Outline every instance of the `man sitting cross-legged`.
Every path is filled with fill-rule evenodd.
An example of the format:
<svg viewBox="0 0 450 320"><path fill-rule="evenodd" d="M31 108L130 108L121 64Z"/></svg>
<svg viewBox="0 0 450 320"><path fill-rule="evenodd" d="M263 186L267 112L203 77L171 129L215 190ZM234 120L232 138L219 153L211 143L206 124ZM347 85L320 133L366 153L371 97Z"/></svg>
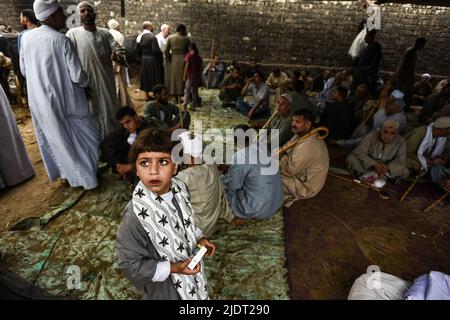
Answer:
<svg viewBox="0 0 450 320"><path fill-rule="evenodd" d="M174 104L169 101L169 92L167 88L163 85L158 84L154 87L153 92L155 97L155 101L148 103L144 108L144 118L148 120L152 119L156 124L157 122L159 128L168 129L172 131L176 129L181 128L180 117L180 111L178 107ZM189 129L190 121L190 115L188 111L183 111L183 117L182 124L184 129Z"/></svg>
<svg viewBox="0 0 450 320"><path fill-rule="evenodd" d="M215 232L218 220L221 219L239 224L243 221L233 215L233 213L225 197L224 189L220 181L220 174L215 164L210 164L202 163L203 142L200 136L196 135L192 137L190 131L186 131L179 136L183 146L183 161L186 167L177 174L177 178L184 182L188 188L190 195L190 201L195 213L195 224L203 231L205 235L209 236Z"/></svg>
<svg viewBox="0 0 450 320"><path fill-rule="evenodd" d="M365 174L371 171L375 171L380 179L390 178L395 179L408 178L409 172L406 166L406 143L404 138L399 135L399 123L394 120L386 120L380 130L373 131L366 135L359 146L347 157L346 162L349 170L359 175Z"/></svg>
<svg viewBox="0 0 450 320"><path fill-rule="evenodd" d="M282 178L284 195L284 203L285 207L290 207L294 201L313 197L320 192L324 185L327 177L329 166L329 160L328 151L326 145L322 140L318 140L314 135L295 145L294 147L287 151L287 154L280 159L280 169ZM310 110L302 109L294 112L292 124L292 130L295 135L290 141L300 138L311 132L313 128L313 115Z"/></svg>
<svg viewBox="0 0 450 320"><path fill-rule="evenodd" d="M235 143L239 149L233 156L231 164L227 172L221 178L225 189L225 193L234 214L241 218L251 218L262 219L269 218L275 214L282 205L283 198L281 178L277 167L272 168L265 164L263 157L269 156L264 149L259 149L257 144L250 144L249 137L246 133L249 128L247 125L240 125L234 128Z"/></svg>

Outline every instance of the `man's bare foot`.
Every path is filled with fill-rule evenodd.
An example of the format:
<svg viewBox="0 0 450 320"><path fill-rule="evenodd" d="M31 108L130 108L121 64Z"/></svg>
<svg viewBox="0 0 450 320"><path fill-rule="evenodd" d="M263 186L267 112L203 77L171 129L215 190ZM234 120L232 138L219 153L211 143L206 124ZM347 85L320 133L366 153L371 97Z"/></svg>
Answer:
<svg viewBox="0 0 450 320"><path fill-rule="evenodd" d="M246 220L242 218L236 217L235 216L232 220L232 222L234 225L241 226L245 224L246 222Z"/></svg>

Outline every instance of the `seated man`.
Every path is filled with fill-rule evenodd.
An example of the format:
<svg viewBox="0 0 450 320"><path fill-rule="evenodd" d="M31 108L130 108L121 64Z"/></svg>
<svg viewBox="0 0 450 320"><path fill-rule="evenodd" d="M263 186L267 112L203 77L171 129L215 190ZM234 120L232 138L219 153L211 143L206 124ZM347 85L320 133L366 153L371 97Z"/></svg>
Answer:
<svg viewBox="0 0 450 320"><path fill-rule="evenodd" d="M132 178L132 167L128 160L128 154L133 143L142 130L157 126L150 119L146 120L143 118L138 116L133 108L127 106L117 110L116 117L122 128L109 134L102 142L100 146L102 153L103 160L112 168L112 172L119 175L122 178Z"/></svg>
<svg viewBox="0 0 450 320"><path fill-rule="evenodd" d="M305 92L311 92L313 89L314 85L314 81L312 77L310 77L310 75L309 71L304 70L302 71L299 79L303 81L305 84Z"/></svg>
<svg viewBox="0 0 450 320"><path fill-rule="evenodd" d="M360 145L349 154L346 160L347 168L358 175L362 175L374 170L378 175L379 180L387 177L393 179L400 179L408 177L409 171L406 166L406 143L403 137L398 134L399 123L394 120L386 120L383 124L381 130L371 132L365 136Z"/></svg>
<svg viewBox="0 0 450 320"><path fill-rule="evenodd" d="M262 164L262 160L256 144L249 145L248 137L241 139L249 128L246 124L235 127L235 142L239 149L233 156L232 163L229 167L228 171L221 178L224 185L225 193L233 212L237 217L244 218L251 218L260 219L269 218L278 211L282 205L283 200L282 185L280 174L278 170L272 174L264 174L264 168L268 166ZM254 158L254 164L250 160Z"/></svg>
<svg viewBox="0 0 450 320"><path fill-rule="evenodd" d="M212 61L207 65L203 71L202 76L202 81L206 88L218 88L219 83L222 81L225 69L224 64L220 61L220 57L219 56L215 56L213 61Z"/></svg>
<svg viewBox="0 0 450 320"><path fill-rule="evenodd" d="M318 110L316 105L313 103L305 92L305 82L302 80L297 79L293 81L293 87L294 91L292 95L292 112L294 112L301 109L306 109L310 110L313 114L315 119L316 118L318 114Z"/></svg>
<svg viewBox="0 0 450 320"><path fill-rule="evenodd" d="M176 129L181 128L180 119L180 111L178 107L174 104L169 101L169 92L167 88L163 85L157 84L153 90L155 98L155 101L148 103L144 108L144 118L147 120L152 120L157 124L159 128L164 128L168 129L172 131ZM189 129L190 121L190 115L188 111L183 111L183 129Z"/></svg>
<svg viewBox="0 0 450 320"><path fill-rule="evenodd" d="M288 153L280 159L280 170L282 178L284 195L284 205L289 208L295 200L311 198L318 194L322 189L325 183L327 177L329 166L329 160L328 151L326 145L322 140L318 140L314 135L299 143L286 152ZM308 134L313 128L313 116L311 111L302 109L295 112L293 116L292 126L292 130L295 135L291 140L292 141Z"/></svg>
<svg viewBox="0 0 450 320"><path fill-rule="evenodd" d="M208 236L212 235L216 229L216 225L219 219L223 219L227 221L237 221L226 199L223 186L220 182L220 174L215 164L202 164L202 158L203 146L201 136L196 136L192 140L190 131L186 131L180 135L180 139L183 145L183 162L186 164L186 168L182 170L177 174L177 178L184 182L188 188L190 195L190 201L195 213L195 224Z"/></svg>
<svg viewBox="0 0 450 320"><path fill-rule="evenodd" d="M277 113L268 125L267 128L268 132L268 136L271 136L272 134L270 130L278 130L279 146L282 146L286 143L292 138L293 134L291 127L292 119L291 105L292 99L289 94L282 94L277 101Z"/></svg>
<svg viewBox="0 0 450 320"><path fill-rule="evenodd" d="M335 89L332 96L334 102L330 103L327 103L320 117L320 125L329 128L329 140L336 140L350 138L356 126L356 120L352 106L346 101L348 90L341 86Z"/></svg>
<svg viewBox="0 0 450 320"><path fill-rule="evenodd" d="M286 73L282 72L279 68L276 68L269 76L266 81L267 86L271 89L274 90L281 88L289 81L289 78Z"/></svg>
<svg viewBox="0 0 450 320"><path fill-rule="evenodd" d="M425 102L427 97L432 94L433 90L433 88L430 82L431 76L430 74L426 73L421 76L421 80L415 83L414 85L414 89L412 98L414 104L423 105Z"/></svg>
<svg viewBox="0 0 450 320"><path fill-rule="evenodd" d="M430 175L432 182L434 182L447 191L450 192L450 168L447 158L447 166L441 165L436 165L431 167L430 170Z"/></svg>
<svg viewBox="0 0 450 320"><path fill-rule="evenodd" d="M240 71L239 67L234 67L229 75L227 75L219 85L220 90L219 97L220 100L223 101L223 106L226 107L232 105L234 108L236 102L241 96L241 92L243 85L243 81L240 75Z"/></svg>
<svg viewBox="0 0 450 320"><path fill-rule="evenodd" d="M269 115L269 104L270 90L264 82L263 74L258 71L254 73L254 77L248 79L246 83L241 92L241 96L246 96L249 91L251 92L253 99L249 102L242 100L238 100L236 104L239 111L245 115L247 115L250 120L255 118L264 117Z"/></svg>
<svg viewBox="0 0 450 320"><path fill-rule="evenodd" d="M380 129L385 120L389 119L397 121L399 124L399 133L402 134L404 133L407 123L406 117L403 111L405 104L403 99L404 95L400 90L394 90L386 101L384 107L380 107L373 117L373 121L372 128L376 130L376 129Z"/></svg>
<svg viewBox="0 0 450 320"><path fill-rule="evenodd" d="M422 126L415 129L410 132L405 136L407 147L407 159L406 164L409 169L416 174L422 175L428 172L433 166L442 166L446 164L447 160L444 154L445 147L447 142L447 138L450 134L450 117L441 117L427 126Z"/></svg>
<svg viewBox="0 0 450 320"><path fill-rule="evenodd" d="M447 83L441 90L439 93L433 94L429 96L426 100L423 108L419 117L420 120L426 124L430 123L434 120L436 115L441 116L445 114L438 114L450 104L450 83Z"/></svg>

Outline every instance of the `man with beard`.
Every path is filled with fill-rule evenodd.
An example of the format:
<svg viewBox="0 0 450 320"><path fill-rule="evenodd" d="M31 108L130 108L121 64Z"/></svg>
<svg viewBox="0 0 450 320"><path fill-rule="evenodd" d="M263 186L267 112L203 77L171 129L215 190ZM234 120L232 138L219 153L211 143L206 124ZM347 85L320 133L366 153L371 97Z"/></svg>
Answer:
<svg viewBox="0 0 450 320"><path fill-rule="evenodd" d="M66 180L73 187L82 187L88 190L97 187L98 149L100 141L99 132L94 117L90 114L89 105L85 91L89 84L89 79L84 71L77 54L70 40L58 31L65 27L66 17L57 0L36 0L33 5L36 16L43 24L40 28L36 28L23 35L20 57L20 65L22 73L28 80L29 105L44 166L51 181L59 177Z"/></svg>
<svg viewBox="0 0 450 320"><path fill-rule="evenodd" d="M82 26L70 29L66 35L74 44L79 56L84 69L88 74L91 80L91 88L93 92L92 102L92 106L96 115L101 131L101 139L105 138L108 134L119 128L115 115L119 107L116 94L115 85L115 81L111 58L115 59L117 50L119 46L111 34L108 29L96 27L96 14L93 6L85 1L81 1L77 7L77 12L80 16Z"/></svg>

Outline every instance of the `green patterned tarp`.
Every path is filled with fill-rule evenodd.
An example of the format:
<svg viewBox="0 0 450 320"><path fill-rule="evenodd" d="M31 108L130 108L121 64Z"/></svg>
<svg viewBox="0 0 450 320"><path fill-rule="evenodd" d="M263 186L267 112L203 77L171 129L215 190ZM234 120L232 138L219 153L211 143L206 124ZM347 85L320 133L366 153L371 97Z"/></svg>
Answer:
<svg viewBox="0 0 450 320"><path fill-rule="evenodd" d="M0 263L21 277L53 294L79 299L139 299L140 295L127 279L122 276L117 264L117 257L115 249L115 239L122 209L130 199L132 190L129 185L113 176L110 171L102 170L100 187L91 191L85 191L78 189L61 189L67 196L66 200L58 207L45 214L38 220L30 220L18 224L17 229L22 231L10 231L0 234L0 246L3 255ZM223 222L219 224L217 233L209 238L218 246L217 255L212 258L206 257L205 261L210 297L214 299L288 299L287 270L285 266L284 230L282 213L278 212L272 219L260 221L248 221L246 225L239 227ZM202 120L204 129L218 128L222 131L240 123L245 123L246 119L235 111L222 109L216 96L218 91L202 90L203 107L192 113L193 120ZM68 289L67 283L70 278L68 268L75 265L80 268L81 288Z"/></svg>

